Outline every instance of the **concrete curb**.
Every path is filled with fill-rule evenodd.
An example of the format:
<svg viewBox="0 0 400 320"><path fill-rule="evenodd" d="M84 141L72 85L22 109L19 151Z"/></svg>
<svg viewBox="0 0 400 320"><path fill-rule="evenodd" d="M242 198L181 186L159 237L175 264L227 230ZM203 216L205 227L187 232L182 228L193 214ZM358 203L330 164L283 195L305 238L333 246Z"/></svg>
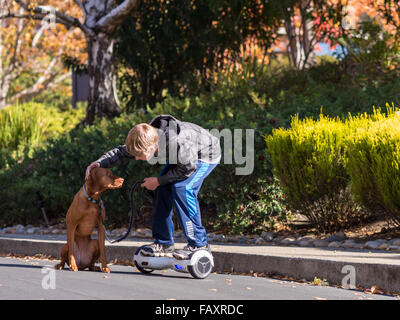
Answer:
<svg viewBox="0 0 400 320"><path fill-rule="evenodd" d="M368 252L361 252L363 256L358 252L354 252L353 257L351 255L344 257L344 255L337 257L317 255L319 249L311 248L286 248L289 253L281 254L276 250L285 247L260 246L256 248L248 246L212 245L216 272L230 272L247 273L252 272L283 275L297 279L305 279L311 282L316 276L320 279L325 279L331 284L341 285L344 277L348 276L348 271L342 273L342 268L347 265L354 267L355 282L356 286L369 288L375 285L385 290L393 292L400 292L400 260L392 254L376 253L379 258L368 258ZM58 258L62 246L67 242L60 240L47 240L4 238L0 238L0 254L20 254L30 256L42 254ZM134 253L138 247L151 241L148 240L144 242L138 241L127 241L112 245L106 245L106 253L108 261L123 260L131 261ZM183 247L184 244L176 244L176 248ZM308 254L305 250L312 251L313 254ZM340 253L349 253L344 251Z"/></svg>

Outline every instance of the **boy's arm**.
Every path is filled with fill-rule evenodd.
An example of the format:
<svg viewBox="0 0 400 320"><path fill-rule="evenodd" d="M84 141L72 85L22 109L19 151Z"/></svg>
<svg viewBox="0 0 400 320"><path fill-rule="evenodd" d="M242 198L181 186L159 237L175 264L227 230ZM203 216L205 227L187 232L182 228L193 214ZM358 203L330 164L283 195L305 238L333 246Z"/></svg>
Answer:
<svg viewBox="0 0 400 320"><path fill-rule="evenodd" d="M126 145L121 145L107 152L97 160L93 162L98 162L102 168L109 168L111 167L123 165L127 163L134 158L126 149Z"/></svg>

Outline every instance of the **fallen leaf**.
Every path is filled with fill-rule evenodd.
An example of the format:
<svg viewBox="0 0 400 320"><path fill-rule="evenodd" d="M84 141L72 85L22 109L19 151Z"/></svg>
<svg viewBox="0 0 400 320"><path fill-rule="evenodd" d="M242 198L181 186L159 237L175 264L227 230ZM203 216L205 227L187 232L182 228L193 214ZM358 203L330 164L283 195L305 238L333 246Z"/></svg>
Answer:
<svg viewBox="0 0 400 320"><path fill-rule="evenodd" d="M217 292L217 289L207 289L212 292Z"/></svg>
<svg viewBox="0 0 400 320"><path fill-rule="evenodd" d="M379 287L375 285L373 286L372 286L370 290L372 294L380 294L382 293L382 289Z"/></svg>
<svg viewBox="0 0 400 320"><path fill-rule="evenodd" d="M162 270L162 273L165 274L166 274L167 271L166 270Z"/></svg>

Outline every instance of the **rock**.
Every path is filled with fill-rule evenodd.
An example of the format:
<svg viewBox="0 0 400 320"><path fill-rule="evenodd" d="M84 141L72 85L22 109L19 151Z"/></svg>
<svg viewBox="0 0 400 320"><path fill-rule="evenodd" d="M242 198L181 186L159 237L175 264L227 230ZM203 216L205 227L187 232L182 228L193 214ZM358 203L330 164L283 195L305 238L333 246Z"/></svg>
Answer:
<svg viewBox="0 0 400 320"><path fill-rule="evenodd" d="M377 249L384 250L388 249L390 245L386 242L382 242L377 248Z"/></svg>
<svg viewBox="0 0 400 320"><path fill-rule="evenodd" d="M42 234L43 232L42 228L37 228L34 230L34 234L39 235L37 234Z"/></svg>
<svg viewBox="0 0 400 320"><path fill-rule="evenodd" d="M152 230L147 228L138 228L134 233L135 238L136 237L143 238L152 238Z"/></svg>
<svg viewBox="0 0 400 320"><path fill-rule="evenodd" d="M36 230L36 228L32 227L30 229L29 227L26 231L26 234L34 234Z"/></svg>
<svg viewBox="0 0 400 320"><path fill-rule="evenodd" d="M298 241L294 238L292 237L287 237L280 241L280 244L286 245L298 243L295 241Z"/></svg>
<svg viewBox="0 0 400 320"><path fill-rule="evenodd" d="M298 243L299 246L304 247L311 246L313 244L313 240L311 239L303 239L305 240L300 240Z"/></svg>
<svg viewBox="0 0 400 320"><path fill-rule="evenodd" d="M264 244L264 238L262 237L260 237L254 240L256 241L254 243L257 245Z"/></svg>
<svg viewBox="0 0 400 320"><path fill-rule="evenodd" d="M398 246L400 246L400 239L396 238L389 241L390 246L391 245Z"/></svg>
<svg viewBox="0 0 400 320"><path fill-rule="evenodd" d="M346 235L342 232L337 232L339 233L336 233L328 237L327 240L330 242L335 242L342 241L347 239Z"/></svg>
<svg viewBox="0 0 400 320"><path fill-rule="evenodd" d="M19 232L23 232L25 228L23 225L19 224L13 227Z"/></svg>
<svg viewBox="0 0 400 320"><path fill-rule="evenodd" d="M365 243L365 247L369 249L377 249L381 244L381 242L377 241L369 241Z"/></svg>
<svg viewBox="0 0 400 320"><path fill-rule="evenodd" d="M261 234L261 238L262 238L266 241L272 241L274 238L274 233L270 232L264 232Z"/></svg>
<svg viewBox="0 0 400 320"><path fill-rule="evenodd" d="M297 240L298 241L309 240L313 240L314 238L310 236L300 236L302 237L298 237Z"/></svg>
<svg viewBox="0 0 400 320"><path fill-rule="evenodd" d="M317 247L328 247L329 243L329 241L325 239L317 239L313 241L314 246Z"/></svg>
<svg viewBox="0 0 400 320"><path fill-rule="evenodd" d="M213 233L207 233L207 237L208 241L213 241L215 236L215 234Z"/></svg>
<svg viewBox="0 0 400 320"><path fill-rule="evenodd" d="M238 236L228 236L225 238L225 242L236 243L238 243L240 240Z"/></svg>
<svg viewBox="0 0 400 320"><path fill-rule="evenodd" d="M336 241L333 241L329 243L328 247L331 248L337 248L341 247L341 246L340 242Z"/></svg>
<svg viewBox="0 0 400 320"><path fill-rule="evenodd" d="M18 231L14 228L12 227L8 227L4 229L4 232L7 234L16 234L17 232Z"/></svg>
<svg viewBox="0 0 400 320"><path fill-rule="evenodd" d="M351 248L356 249L363 249L365 245L363 244L365 243L353 243L351 247Z"/></svg>
<svg viewBox="0 0 400 320"><path fill-rule="evenodd" d="M220 234L215 234L213 238L213 241L218 242L223 242L225 240L225 236Z"/></svg>
<svg viewBox="0 0 400 320"><path fill-rule="evenodd" d="M116 229L113 229L111 232L111 236L115 237L116 236L120 236L124 234L125 234L125 233L127 230L127 228L120 228Z"/></svg>
<svg viewBox="0 0 400 320"><path fill-rule="evenodd" d="M348 240L345 240L341 245L342 247L347 248L353 248L355 243L356 242L352 239Z"/></svg>

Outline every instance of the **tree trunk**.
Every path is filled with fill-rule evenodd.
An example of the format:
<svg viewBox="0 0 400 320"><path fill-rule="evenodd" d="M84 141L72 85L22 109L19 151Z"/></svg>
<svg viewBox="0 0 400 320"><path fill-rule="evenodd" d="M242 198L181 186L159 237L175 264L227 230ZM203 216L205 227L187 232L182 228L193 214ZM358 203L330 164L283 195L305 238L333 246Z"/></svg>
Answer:
<svg viewBox="0 0 400 320"><path fill-rule="evenodd" d="M94 37L88 37L87 41L88 59L89 93L88 106L86 116L82 124L91 124L94 120L95 116L111 118L119 115L121 112L117 95L116 86L116 69L114 63L114 40L112 36L105 33L99 33Z"/></svg>

